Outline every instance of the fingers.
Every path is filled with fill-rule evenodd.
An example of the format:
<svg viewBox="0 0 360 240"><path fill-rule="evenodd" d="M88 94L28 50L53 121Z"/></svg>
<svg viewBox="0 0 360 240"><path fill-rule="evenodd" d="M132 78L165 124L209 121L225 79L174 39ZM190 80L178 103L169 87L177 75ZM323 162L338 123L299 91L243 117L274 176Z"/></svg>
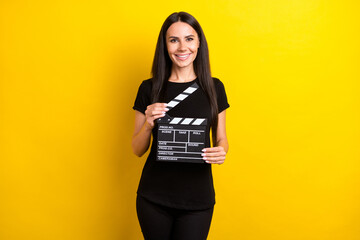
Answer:
<svg viewBox="0 0 360 240"><path fill-rule="evenodd" d="M205 153L211 152L215 152L224 151L224 148L220 146L216 146L218 147L205 148L204 147L203 152L207 152Z"/></svg>
<svg viewBox="0 0 360 240"><path fill-rule="evenodd" d="M207 148L203 149L204 154L203 152L202 156L206 163L213 164L220 164L224 163L226 156L226 152L225 152L223 147L219 146L220 147Z"/></svg>
<svg viewBox="0 0 360 240"><path fill-rule="evenodd" d="M146 110L145 113L146 116L148 117L152 117L160 115L165 114L165 112L169 110L169 109L166 108L166 104L164 103L154 103L156 104L149 105Z"/></svg>
<svg viewBox="0 0 360 240"><path fill-rule="evenodd" d="M154 103L154 104L147 106L147 110L151 109L149 110L165 111L166 109L166 111L170 110L166 108L167 106L167 104L165 103Z"/></svg>
<svg viewBox="0 0 360 240"><path fill-rule="evenodd" d="M161 110L155 110L150 112L150 117L154 117L154 119L160 116L161 116L165 115L165 111Z"/></svg>
<svg viewBox="0 0 360 240"><path fill-rule="evenodd" d="M166 108L167 104L163 103L156 103L148 106L146 111L145 111L148 115L152 116L154 115L158 115L164 113L170 109Z"/></svg>
<svg viewBox="0 0 360 240"><path fill-rule="evenodd" d="M167 104L165 103L155 103L148 106L145 112L146 120L152 129L154 126L154 120L155 120L164 116L165 116L165 113L170 109L166 108Z"/></svg>

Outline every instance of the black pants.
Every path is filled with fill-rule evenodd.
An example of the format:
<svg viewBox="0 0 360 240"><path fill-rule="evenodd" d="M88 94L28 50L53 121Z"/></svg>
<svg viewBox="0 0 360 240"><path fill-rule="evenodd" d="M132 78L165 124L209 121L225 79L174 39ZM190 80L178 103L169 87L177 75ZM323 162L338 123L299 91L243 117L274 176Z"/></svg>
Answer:
<svg viewBox="0 0 360 240"><path fill-rule="evenodd" d="M213 208L202 210L183 210L166 207L153 203L138 195L136 205L138 218L145 240L206 240L209 230L213 212Z"/></svg>

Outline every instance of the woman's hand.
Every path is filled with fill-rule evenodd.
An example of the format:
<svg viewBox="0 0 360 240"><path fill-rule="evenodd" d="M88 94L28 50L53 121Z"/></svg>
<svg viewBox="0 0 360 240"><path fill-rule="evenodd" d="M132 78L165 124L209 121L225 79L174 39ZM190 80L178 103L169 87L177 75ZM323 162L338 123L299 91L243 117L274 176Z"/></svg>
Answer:
<svg viewBox="0 0 360 240"><path fill-rule="evenodd" d="M151 131L155 125L154 121L159 118L165 116L165 112L170 110L166 108L166 103L155 103L148 106L145 112L145 116L142 112L135 111L135 123L134 132L132 140L132 147L134 154L140 157L147 151L150 145Z"/></svg>
<svg viewBox="0 0 360 240"><path fill-rule="evenodd" d="M146 122L145 122L148 128L150 129L154 128L155 123L153 122L157 119L165 116L165 112L166 112L170 109L166 108L167 104L165 103L155 103L148 106L145 112Z"/></svg>
<svg viewBox="0 0 360 240"><path fill-rule="evenodd" d="M206 148L202 150L204 153L202 155L206 163L213 164L220 164L224 163L226 155L226 152L222 146L216 146L218 147Z"/></svg>

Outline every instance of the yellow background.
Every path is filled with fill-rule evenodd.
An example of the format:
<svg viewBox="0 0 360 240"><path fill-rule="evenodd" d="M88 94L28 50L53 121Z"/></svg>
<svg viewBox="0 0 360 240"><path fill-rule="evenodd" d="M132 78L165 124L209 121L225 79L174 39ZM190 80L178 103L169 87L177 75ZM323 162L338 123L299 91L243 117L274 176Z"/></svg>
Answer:
<svg viewBox="0 0 360 240"><path fill-rule="evenodd" d="M156 40L162 23L170 13L181 10L190 12L199 20L208 39L213 76L220 78L225 85L231 107L227 112L227 121L230 150L225 165L214 167L214 173L217 201L209 239L280 240L360 240L360 30L360 1L338 0L176 1L88 1L2 0L0 7L0 240L134 240L142 238L135 211L136 188L146 156L138 158L133 155L130 147L134 117L133 104L139 84L149 77Z"/></svg>

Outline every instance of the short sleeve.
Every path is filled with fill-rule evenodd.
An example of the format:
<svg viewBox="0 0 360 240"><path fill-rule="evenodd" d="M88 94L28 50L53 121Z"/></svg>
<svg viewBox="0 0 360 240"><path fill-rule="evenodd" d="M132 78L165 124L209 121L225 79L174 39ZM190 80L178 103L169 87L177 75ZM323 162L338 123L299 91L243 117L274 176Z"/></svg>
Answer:
<svg viewBox="0 0 360 240"><path fill-rule="evenodd" d="M146 80L142 82L142 83L139 87L136 98L134 104L133 109L139 111L144 114L146 114L145 113L147 106L151 104L151 82L150 80Z"/></svg>
<svg viewBox="0 0 360 240"><path fill-rule="evenodd" d="M218 110L220 114L223 110L224 110L230 107L229 103L228 102L226 93L225 88L223 84L219 79L215 78L214 77L214 82L216 90L217 96Z"/></svg>

